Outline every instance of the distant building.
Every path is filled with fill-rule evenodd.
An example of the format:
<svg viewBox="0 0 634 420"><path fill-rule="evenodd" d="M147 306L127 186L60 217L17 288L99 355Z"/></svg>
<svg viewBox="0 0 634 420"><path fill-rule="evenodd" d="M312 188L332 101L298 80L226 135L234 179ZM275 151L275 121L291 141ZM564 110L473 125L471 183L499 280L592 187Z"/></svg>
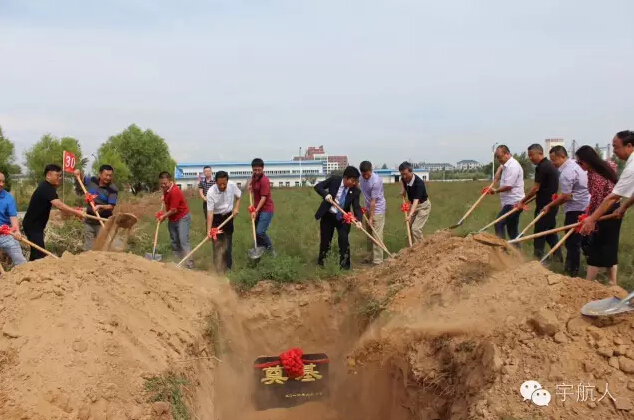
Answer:
<svg viewBox="0 0 634 420"><path fill-rule="evenodd" d="M323 180L327 175L324 171L323 161L305 161L265 161L264 173L270 178L273 187L292 187L301 186L303 182L313 181L317 182ZM181 189L196 189L200 178L203 173L204 166L211 166L213 174L221 170L228 173L230 180L234 181L239 187L245 187L252 174L251 162L211 162L189 163L176 163L174 179Z"/></svg>
<svg viewBox="0 0 634 420"><path fill-rule="evenodd" d="M455 166L449 163L428 163L422 162L417 165L419 169L432 172L435 171L451 171L455 170Z"/></svg>
<svg viewBox="0 0 634 420"><path fill-rule="evenodd" d="M551 138L549 139L545 139L544 142L544 151L546 155L548 154L552 147L558 146L562 146L565 147L565 144L564 139L560 138Z"/></svg>
<svg viewBox="0 0 634 420"><path fill-rule="evenodd" d="M324 147L323 146L315 147L311 146L306 149L304 156L296 156L292 159L295 161L321 161L324 167L325 173L328 174L334 171L345 169L348 165L348 157L345 155L330 155L326 153Z"/></svg>
<svg viewBox="0 0 634 420"><path fill-rule="evenodd" d="M265 161L264 173L269 177L273 187L298 187L307 182L311 185L313 181L318 183L330 175L324 172L323 162L319 160L298 160L289 161ZM174 172L175 183L183 190L197 189L198 183L203 174L203 166L211 166L213 174L221 170L228 173L230 180L234 181L240 188L245 188L248 181L252 177L251 161L247 162L210 162L188 163L177 163ZM374 172L380 176L383 183L395 183L400 181L400 172L396 169L375 169ZM415 168L414 172L425 181L429 181L429 171Z"/></svg>
<svg viewBox="0 0 634 420"><path fill-rule="evenodd" d="M462 160L456 163L456 169L461 170L466 170L477 169L481 167L482 166L478 161L472 160Z"/></svg>

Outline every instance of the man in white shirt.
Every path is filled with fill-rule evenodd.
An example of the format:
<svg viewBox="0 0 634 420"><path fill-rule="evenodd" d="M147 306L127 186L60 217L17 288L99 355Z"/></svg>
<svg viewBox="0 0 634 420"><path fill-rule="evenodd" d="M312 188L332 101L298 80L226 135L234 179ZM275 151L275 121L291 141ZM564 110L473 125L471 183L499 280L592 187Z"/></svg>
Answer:
<svg viewBox="0 0 634 420"><path fill-rule="evenodd" d="M241 199L241 191L236 184L230 181L227 172L223 171L218 171L215 175L215 184L207 191L207 231L211 235L211 230L216 228L225 221L232 215L235 217L239 214L239 210ZM231 269L232 265L232 237L234 230L234 220L232 219L222 227L222 233L216 234L216 239L212 241L213 247L213 259L216 270L219 274Z"/></svg>
<svg viewBox="0 0 634 420"><path fill-rule="evenodd" d="M626 210L634 204L634 131L627 130L617 133L612 142L614 154L620 159L626 161L625 167L621 174L617 183L610 194L605 198L597 210L582 222L581 231L581 235L588 235L593 232L600 217L607 213L617 201L621 200L621 205L615 212L621 218ZM624 198L628 200L622 200Z"/></svg>
<svg viewBox="0 0 634 420"><path fill-rule="evenodd" d="M520 164L512 155L508 147L504 145L499 145L495 151L495 157L501 165L495 177L496 181L499 180L500 184L499 188L493 188L489 190L489 194L500 194L501 198L501 210L498 216L499 217L507 213L517 206L524 197L524 174L523 169ZM496 233L498 237L505 239L505 227L510 239L516 238L519 233L519 221L521 210L516 212L497 223L495 226Z"/></svg>

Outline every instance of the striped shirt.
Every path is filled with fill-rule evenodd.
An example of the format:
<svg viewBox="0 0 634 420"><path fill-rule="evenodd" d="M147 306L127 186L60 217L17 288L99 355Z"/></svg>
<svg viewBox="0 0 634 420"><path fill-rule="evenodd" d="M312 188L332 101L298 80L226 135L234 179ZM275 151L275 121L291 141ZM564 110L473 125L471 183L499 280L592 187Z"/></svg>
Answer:
<svg viewBox="0 0 634 420"><path fill-rule="evenodd" d="M209 190L215 183L213 176L208 182L206 178L207 177L202 177L202 178L198 185L198 188L203 190L203 195L206 196Z"/></svg>

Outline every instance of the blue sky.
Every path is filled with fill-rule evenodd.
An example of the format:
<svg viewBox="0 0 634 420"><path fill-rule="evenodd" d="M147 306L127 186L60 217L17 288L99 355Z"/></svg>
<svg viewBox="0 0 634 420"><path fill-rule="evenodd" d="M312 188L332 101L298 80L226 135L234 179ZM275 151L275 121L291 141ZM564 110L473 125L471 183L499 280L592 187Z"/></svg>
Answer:
<svg viewBox="0 0 634 420"><path fill-rule="evenodd" d="M15 142L19 155L45 133L79 138L86 153L95 152L101 142L133 123L153 130L165 138L178 161L274 159L290 158L301 147L323 144L332 154L348 154L354 164L364 159L393 166L405 159L455 162L462 159L488 160L493 142L506 143L515 152L551 136L592 144L609 142L616 131L634 128L634 1L614 0L601 3L584 0L488 1L325 0L137 1L0 0L0 123L6 135Z"/></svg>

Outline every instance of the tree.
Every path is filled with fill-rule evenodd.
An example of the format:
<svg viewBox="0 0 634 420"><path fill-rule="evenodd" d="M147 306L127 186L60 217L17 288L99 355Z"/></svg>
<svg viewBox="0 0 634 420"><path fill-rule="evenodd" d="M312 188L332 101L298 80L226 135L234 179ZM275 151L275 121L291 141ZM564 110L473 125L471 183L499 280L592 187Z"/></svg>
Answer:
<svg viewBox="0 0 634 420"><path fill-rule="evenodd" d="M130 170L117 150L113 148L102 146L99 150L97 157L92 166L92 173L96 175L99 171L99 168L103 165L109 165L113 167L114 173L113 179L115 184L119 186L122 186L131 182L131 175Z"/></svg>
<svg viewBox="0 0 634 420"><path fill-rule="evenodd" d="M82 155L81 147L78 140L70 137L56 138L49 133L45 135L31 148L24 152L29 177L33 180L41 180L45 166L49 164L56 164L63 167L63 152L66 151L73 153L76 158L76 168L83 170L87 162Z"/></svg>
<svg viewBox="0 0 634 420"><path fill-rule="evenodd" d="M137 194L143 190L155 191L158 187L158 174L162 171L172 172L175 167L175 162L171 157L168 146L163 138L148 129L143 131L137 126L133 124L119 134L111 137L98 149L97 162L111 164L115 170L116 177L121 182L129 181L133 193Z"/></svg>
<svg viewBox="0 0 634 420"><path fill-rule="evenodd" d="M2 127L0 127L0 170L5 176L5 190L10 191L11 189L11 180L10 178L12 174L17 174L21 173L21 167L15 163L15 153L14 144L7 138L3 135Z"/></svg>
<svg viewBox="0 0 634 420"><path fill-rule="evenodd" d="M388 167L386 163L383 163L382 167L380 168L383 169L388 169Z"/></svg>

